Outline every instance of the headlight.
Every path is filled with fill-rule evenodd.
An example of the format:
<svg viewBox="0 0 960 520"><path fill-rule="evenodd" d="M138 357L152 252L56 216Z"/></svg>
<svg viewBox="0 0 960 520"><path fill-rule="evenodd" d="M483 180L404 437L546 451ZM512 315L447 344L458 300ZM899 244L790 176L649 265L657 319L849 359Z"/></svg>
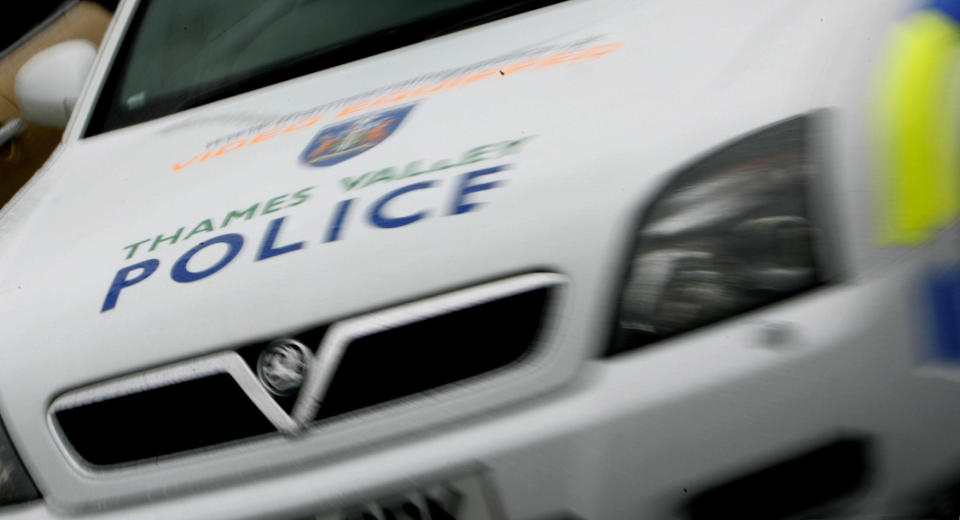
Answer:
<svg viewBox="0 0 960 520"><path fill-rule="evenodd" d="M818 232L808 217L810 174L814 165L807 152L810 117L800 117L766 128L711 155L676 175L654 200L641 221L620 303L618 329L610 354L621 352L764 305L818 285L822 279L816 255Z"/></svg>
<svg viewBox="0 0 960 520"><path fill-rule="evenodd" d="M39 493L18 458L1 422L0 424L0 507L39 498Z"/></svg>

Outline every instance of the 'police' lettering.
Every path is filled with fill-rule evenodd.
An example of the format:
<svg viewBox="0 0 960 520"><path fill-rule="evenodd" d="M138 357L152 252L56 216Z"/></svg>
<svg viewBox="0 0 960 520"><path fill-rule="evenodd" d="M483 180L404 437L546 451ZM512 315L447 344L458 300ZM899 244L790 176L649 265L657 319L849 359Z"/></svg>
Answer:
<svg viewBox="0 0 960 520"><path fill-rule="evenodd" d="M195 282L211 276L233 261L242 249L245 239L240 233L226 233L201 242L178 258L170 270L171 279L179 283ZM386 193L373 202L365 213L367 219L372 226L388 229L410 225L433 214L432 208L400 216L388 215L391 202L405 194L434 187L439 181L425 181L407 185ZM471 212L482 206L482 202L471 201L472 194L498 187L504 182L498 179L479 183L477 179L508 169L508 164L463 173L452 185L453 196L448 215L456 215ZM117 271L102 305L101 313L112 309L117 305L120 292L150 277L159 268L159 259L149 259L139 263L127 266ZM280 245L280 234L286 217L279 217L270 221L265 230L254 258L255 262L307 248L307 241L296 241ZM342 240L351 219L352 206L360 204L360 199L346 199L338 202L333 208L321 242L328 243ZM199 252L220 243L227 247L211 266L197 270L190 270L189 263ZM227 225L234 219L250 220L260 207L259 202L242 211L231 211L222 224ZM181 234L188 228L182 227L171 235L157 235L153 240L150 251L162 243L175 244L181 242ZM206 218L190 232L185 240L199 233L213 232L214 221ZM275 212L288 195L271 198L263 207L262 214ZM124 247L129 250L128 259L140 247L150 243L150 238ZM297 201L285 207L295 206L307 199L307 188L292 195ZM470 153L487 154L486 148L481 147Z"/></svg>
<svg viewBox="0 0 960 520"><path fill-rule="evenodd" d="M371 223L381 228L394 228L408 225L421 219L428 215L428 211L423 211L409 215L400 217L388 217L382 214L384 206L395 198L401 195L412 191L424 189L432 187L436 181L428 181L411 184L387 193L375 202L370 209L369 216Z"/></svg>
<svg viewBox="0 0 960 520"><path fill-rule="evenodd" d="M215 237L200 243L181 256L174 265L171 271L172 280L182 283L193 282L208 277L221 269L236 257L242 247L244 240L240 234L230 233ZM222 243L228 246L226 253L216 264L204 270L195 272L188 270L187 264L194 255L207 247L218 243Z"/></svg>
<svg viewBox="0 0 960 520"><path fill-rule="evenodd" d="M105 298L101 311L104 312L115 307L121 290L140 282L147 278L156 270L159 265L159 260L155 259L149 259L142 262L128 266L119 270L116 274ZM126 278L130 273L138 269L142 272L130 279Z"/></svg>
<svg viewBox="0 0 960 520"><path fill-rule="evenodd" d="M450 215L455 215L465 213L473 210L481 204L477 203L469 203L465 201L468 194L494 188L500 185L500 181L495 181L470 185L470 182L474 179L483 176L499 172L507 168L506 164L499 166L469 172L461 176L460 186L451 209Z"/></svg>
<svg viewBox="0 0 960 520"><path fill-rule="evenodd" d="M337 207L334 214L334 218L331 223L325 242L331 242L339 239L341 229L348 211L354 199L348 199L340 202Z"/></svg>
<svg viewBox="0 0 960 520"><path fill-rule="evenodd" d="M275 244L279 230L286 217L280 217L270 222L267 232L265 235L255 261L259 261L286 253L302 249L304 245L303 241L293 243L285 246L275 247Z"/></svg>

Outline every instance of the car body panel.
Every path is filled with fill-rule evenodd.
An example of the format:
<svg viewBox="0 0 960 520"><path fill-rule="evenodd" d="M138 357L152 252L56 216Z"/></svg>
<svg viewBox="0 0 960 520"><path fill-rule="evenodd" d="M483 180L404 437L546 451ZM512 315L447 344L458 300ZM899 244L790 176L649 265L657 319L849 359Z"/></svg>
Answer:
<svg viewBox="0 0 960 520"><path fill-rule="evenodd" d="M122 3L60 150L0 216L0 296L0 344L7 354L0 366L0 414L46 503L13 511L12 518L83 512L93 517L258 517L316 511L480 466L492 470L510 516L520 518L570 511L591 519L670 516L685 493L751 462L841 431L867 431L882 439L879 474L867 502L905 495L925 476L944 473L960 454L952 440L960 427L953 372L924 373L924 330L912 299L926 267L952 255L953 235L921 248L876 248L871 239L873 188L866 129L871 72L889 27L905 9L905 3L751 1L709 2L574 0L438 38L124 129L78 139L133 3ZM529 372L457 396L483 414L414 436L379 438L365 450L329 447L381 424L390 411L292 440L280 437L114 473L79 469L63 455L46 420L47 407L58 394L98 381L506 276L537 270L557 271L568 277L546 356ZM640 212L671 175L698 158L758 128L796 115L824 113L818 121L820 216L833 238L828 256L844 282L611 360L595 360L608 341L622 269ZM315 136L332 125L404 106L413 107L391 134L369 150L329 167L300 163ZM171 269L193 246L222 233L238 233L245 244L235 259L209 278L183 284L172 279ZM310 112L334 100L377 100L408 79L484 62L460 74L506 69L440 92L363 107L337 118L353 101ZM367 172L458 158L464 165L345 190ZM104 309L111 283L122 269L153 257L161 266L142 282L121 290L114 306ZM378 224L370 211L383 196L417 185L389 203L391 217L429 212L417 221L391 228ZM275 246L304 242L302 248L258 261L268 228L281 217ZM783 349L764 344L764 329L785 322L795 338ZM514 394L525 398L493 415L482 402ZM204 228L256 203L258 216ZM341 203L354 200L335 240L328 241ZM208 266L218 259L212 248L195 259ZM506 168L469 179L469 173L499 166ZM542 62L511 70L532 55ZM852 312L842 324L826 317ZM471 150L491 143L479 160ZM499 182L465 194L464 187ZM420 414L443 414L438 405Z"/></svg>

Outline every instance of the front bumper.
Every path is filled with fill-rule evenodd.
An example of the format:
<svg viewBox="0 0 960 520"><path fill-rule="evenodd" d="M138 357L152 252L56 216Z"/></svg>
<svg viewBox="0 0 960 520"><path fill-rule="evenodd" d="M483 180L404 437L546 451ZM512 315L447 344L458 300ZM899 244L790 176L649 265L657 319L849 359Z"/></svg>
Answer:
<svg viewBox="0 0 960 520"><path fill-rule="evenodd" d="M509 518L535 518L568 513L584 518L668 518L683 515L682 505L698 493L824 440L852 434L871 441L868 484L839 503L848 512L896 511L928 487L936 485L960 464L960 393L960 368L930 357L921 286L929 264L916 260L865 282L828 287L613 359L588 362L573 382L553 393L497 413L314 465L195 493L172 485L155 491L148 501L127 507L86 512L83 518L295 518L336 509L480 470L489 476ZM1 517L19 519L63 518L67 514L41 502L3 510Z"/></svg>

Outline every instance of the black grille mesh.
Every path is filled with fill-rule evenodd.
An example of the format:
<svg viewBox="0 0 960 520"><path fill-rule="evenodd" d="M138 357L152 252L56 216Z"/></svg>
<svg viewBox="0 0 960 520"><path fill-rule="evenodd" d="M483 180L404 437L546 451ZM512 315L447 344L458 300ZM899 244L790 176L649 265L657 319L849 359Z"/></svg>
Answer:
<svg viewBox="0 0 960 520"><path fill-rule="evenodd" d="M221 373L97 402L56 412L55 417L63 433L77 454L91 464L104 466L153 459L176 453L235 441L277 431L248 398L230 375Z"/></svg>
<svg viewBox="0 0 960 520"><path fill-rule="evenodd" d="M521 360L532 351L543 323L551 289L542 288L482 303L356 339L347 348L315 419L322 420L430 392L441 392L443 387L500 369ZM52 414L68 446L85 462L98 467L143 462L278 432L228 372L214 374L57 410ZM324 324L291 336L316 350L329 325ZM237 351L253 370L255 360L267 342L238 347ZM294 402L291 397L274 399L288 414Z"/></svg>
<svg viewBox="0 0 960 520"><path fill-rule="evenodd" d="M542 323L548 290L541 289L493 301L357 339L349 345L315 419L323 419L408 396L474 377L518 361L531 350Z"/></svg>

